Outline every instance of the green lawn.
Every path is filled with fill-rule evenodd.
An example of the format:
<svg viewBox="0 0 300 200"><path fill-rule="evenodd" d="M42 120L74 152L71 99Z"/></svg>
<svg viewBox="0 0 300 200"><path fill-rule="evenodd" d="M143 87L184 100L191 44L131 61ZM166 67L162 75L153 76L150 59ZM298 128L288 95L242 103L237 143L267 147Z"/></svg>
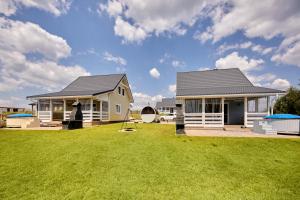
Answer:
<svg viewBox="0 0 300 200"><path fill-rule="evenodd" d="M137 132L127 134L118 132L121 124L115 124L72 131L24 131L0 130L0 199L256 199L300 199L300 139L229 138L189 137L184 136L175 137L173 125L147 124L139 124Z"/></svg>

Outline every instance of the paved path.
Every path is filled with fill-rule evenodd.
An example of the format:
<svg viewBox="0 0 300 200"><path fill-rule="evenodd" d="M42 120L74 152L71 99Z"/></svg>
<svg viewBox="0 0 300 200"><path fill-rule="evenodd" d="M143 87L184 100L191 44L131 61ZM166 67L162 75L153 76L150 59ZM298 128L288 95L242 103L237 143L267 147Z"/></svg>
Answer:
<svg viewBox="0 0 300 200"><path fill-rule="evenodd" d="M214 130L186 130L186 135L189 136L200 136L219 137L251 137L270 138L299 138L300 140L300 136L296 135L273 135L261 134L255 133L251 131L243 131L245 130L237 131L239 130L232 131Z"/></svg>

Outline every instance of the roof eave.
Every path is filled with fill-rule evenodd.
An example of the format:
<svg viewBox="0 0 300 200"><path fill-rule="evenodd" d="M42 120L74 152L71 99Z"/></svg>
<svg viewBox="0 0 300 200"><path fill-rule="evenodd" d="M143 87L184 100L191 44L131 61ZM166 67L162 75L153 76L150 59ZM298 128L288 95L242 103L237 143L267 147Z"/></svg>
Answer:
<svg viewBox="0 0 300 200"><path fill-rule="evenodd" d="M195 95L176 95L176 98L198 98L215 97L247 97L264 96L274 96L278 94L284 94L287 92L276 92L274 93L248 93L232 94L212 94Z"/></svg>

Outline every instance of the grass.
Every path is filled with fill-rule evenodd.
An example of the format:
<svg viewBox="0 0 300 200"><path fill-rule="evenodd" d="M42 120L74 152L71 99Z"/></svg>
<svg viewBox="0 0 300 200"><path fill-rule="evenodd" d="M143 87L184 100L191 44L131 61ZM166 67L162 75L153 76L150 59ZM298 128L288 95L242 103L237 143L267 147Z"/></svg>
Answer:
<svg viewBox="0 0 300 200"><path fill-rule="evenodd" d="M0 199L300 199L300 139L229 138L189 137L183 136L177 138L174 134L174 125L138 124L138 131L131 133L121 133L117 131L120 127L120 123L72 131L24 131L0 130Z"/></svg>

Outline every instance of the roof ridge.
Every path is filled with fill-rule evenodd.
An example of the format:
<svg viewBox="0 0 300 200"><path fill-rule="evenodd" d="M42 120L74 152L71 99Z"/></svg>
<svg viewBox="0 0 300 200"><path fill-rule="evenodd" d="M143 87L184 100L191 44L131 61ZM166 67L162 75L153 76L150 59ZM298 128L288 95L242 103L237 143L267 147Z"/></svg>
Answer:
<svg viewBox="0 0 300 200"><path fill-rule="evenodd" d="M226 70L230 70L237 69L240 71L241 71L239 68L235 67L233 68L217 68L205 70L194 70L190 71L178 72L176 73L186 73L201 72L216 71L221 71L222 69L222 71Z"/></svg>
<svg viewBox="0 0 300 200"><path fill-rule="evenodd" d="M124 73L116 73L112 74L102 74L92 75L80 76L77 78L82 77L92 77L101 76L105 76L118 75L122 75L123 76L127 74Z"/></svg>

